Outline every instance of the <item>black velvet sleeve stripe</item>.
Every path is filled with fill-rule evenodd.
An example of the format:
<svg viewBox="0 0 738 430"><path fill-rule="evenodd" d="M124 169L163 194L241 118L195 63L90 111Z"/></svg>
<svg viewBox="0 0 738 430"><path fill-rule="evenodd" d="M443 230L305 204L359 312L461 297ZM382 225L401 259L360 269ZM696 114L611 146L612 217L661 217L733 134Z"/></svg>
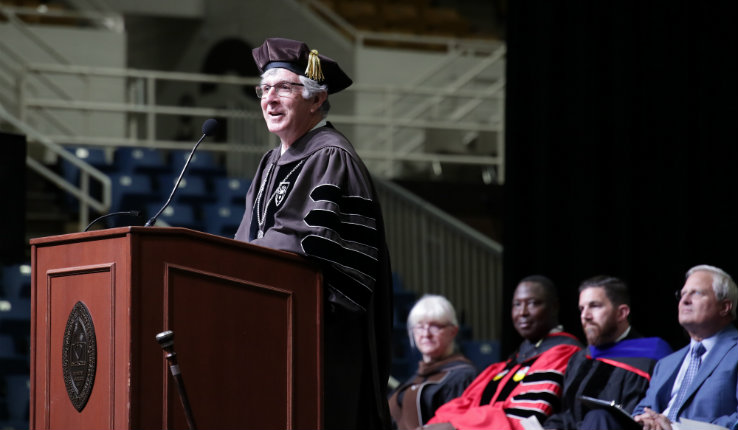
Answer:
<svg viewBox="0 0 738 430"><path fill-rule="evenodd" d="M358 196L348 196L342 195L342 190L337 186L328 184L324 184L317 187L311 192L310 197L315 201L329 201L334 203L340 208L340 212L346 214L355 214L374 219L376 218L375 207L372 201Z"/></svg>
<svg viewBox="0 0 738 430"><path fill-rule="evenodd" d="M563 381L564 377L561 373L555 372L537 372L526 375L522 382L524 384L529 383L533 383L548 382L560 385L563 385Z"/></svg>
<svg viewBox="0 0 738 430"><path fill-rule="evenodd" d="M338 243L321 236L311 235L306 237L302 241L302 247L307 256L313 256L337 265L353 269L367 276L372 277L378 272L378 264L377 259L364 253L351 249L342 246Z"/></svg>
<svg viewBox="0 0 738 430"><path fill-rule="evenodd" d="M342 239L359 243L376 248L377 234L376 229L363 224L349 222L340 218L339 214L330 211L314 209L310 211L305 218L305 222L312 227L323 227L335 231Z"/></svg>
<svg viewBox="0 0 738 430"><path fill-rule="evenodd" d="M529 391L524 393L514 396L513 401L520 401L543 402L553 405L556 410L560 402L560 398L555 393L548 391Z"/></svg>
<svg viewBox="0 0 738 430"><path fill-rule="evenodd" d="M368 286L364 285L361 281L354 278L344 271L338 270L334 267L330 267L323 271L325 284L329 290L335 290L337 296L335 300L338 304L346 300L352 303L346 308L351 309L355 306L362 311L366 310L371 299L373 289ZM328 290L329 298L332 293Z"/></svg>
<svg viewBox="0 0 738 430"><path fill-rule="evenodd" d="M536 416L540 423L543 423L548 416L537 409L515 408L506 408L505 411L506 415L512 416L520 418L526 418L532 416Z"/></svg>

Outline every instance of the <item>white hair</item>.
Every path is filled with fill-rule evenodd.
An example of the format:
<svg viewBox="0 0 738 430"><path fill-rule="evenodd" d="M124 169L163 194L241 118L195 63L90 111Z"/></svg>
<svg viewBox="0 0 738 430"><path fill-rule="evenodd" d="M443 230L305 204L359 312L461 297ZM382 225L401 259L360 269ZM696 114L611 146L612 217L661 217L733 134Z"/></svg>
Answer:
<svg viewBox="0 0 738 430"><path fill-rule="evenodd" d="M297 75L303 87L303 89L301 94L304 99L308 99L322 92L328 93L328 89L326 85L322 85L315 81L302 75ZM323 117L327 116L331 106L327 97L320 108ZM267 78L277 73L277 68L266 70L261 76L262 81Z"/></svg>
<svg viewBox="0 0 738 430"><path fill-rule="evenodd" d="M703 264L695 266L689 269L686 274L686 278L687 278L697 271L704 271L709 272L712 276L712 288L718 301L721 301L727 299L732 303L731 316L734 321L736 318L736 308L738 305L738 287L730 275L718 267Z"/></svg>
<svg viewBox="0 0 738 430"><path fill-rule="evenodd" d="M459 327L455 310L452 304L445 297L440 295L426 294L418 300L408 314L407 325L407 329L411 344L414 346L414 339L412 331L413 326L422 320L431 320Z"/></svg>

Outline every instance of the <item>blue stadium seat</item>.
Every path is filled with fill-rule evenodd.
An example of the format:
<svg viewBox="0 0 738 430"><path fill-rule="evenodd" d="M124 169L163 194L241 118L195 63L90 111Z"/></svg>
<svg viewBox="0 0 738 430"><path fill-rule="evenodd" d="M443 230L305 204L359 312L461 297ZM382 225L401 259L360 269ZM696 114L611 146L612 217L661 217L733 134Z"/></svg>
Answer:
<svg viewBox="0 0 738 430"><path fill-rule="evenodd" d="M393 325L405 327L406 322L410 311L417 300L415 293L408 291L399 291L395 290L393 294Z"/></svg>
<svg viewBox="0 0 738 430"><path fill-rule="evenodd" d="M396 272L392 272L392 279L393 291L404 291L404 284L401 276Z"/></svg>
<svg viewBox="0 0 738 430"><path fill-rule="evenodd" d="M194 207L189 204L178 202L169 205L162 213L157 220L162 220L172 227L183 227L195 230L202 230L202 225L197 219ZM158 203L152 203L147 205L147 218L153 217L163 204Z"/></svg>
<svg viewBox="0 0 738 430"><path fill-rule="evenodd" d="M6 333L3 329L7 322L13 320L25 321L30 324L30 315L31 311L30 300L29 298L21 298L11 299L9 298L4 300L0 300L0 333Z"/></svg>
<svg viewBox="0 0 738 430"><path fill-rule="evenodd" d="M499 362L501 360L500 343L498 340L469 340L460 342L460 349L463 354L473 362L476 367L478 372L480 372L493 363Z"/></svg>
<svg viewBox="0 0 738 430"><path fill-rule="evenodd" d="M225 170L216 160L212 152L200 150L194 153L191 161L188 167L188 172L205 174L213 176L218 175L225 175ZM171 152L171 161L172 171L180 172L191 151L192 150L176 150Z"/></svg>
<svg viewBox="0 0 738 430"><path fill-rule="evenodd" d="M114 165L108 160L105 149L100 148L92 148L77 146L64 148L81 160L86 162L104 173L108 173L114 171ZM80 186L80 168L63 158L60 158L60 164L61 174L67 181L77 186ZM100 183L94 179L90 179L90 191L92 195L97 196L101 195L101 190ZM67 194L65 200L66 205L71 209L77 209L77 199L70 194Z"/></svg>
<svg viewBox="0 0 738 430"><path fill-rule="evenodd" d="M195 175L191 175L185 174L182 179L179 185L173 201L192 202L198 203L199 202L213 201L214 198L207 188L206 183L203 177ZM171 193L178 177L180 173L172 174L163 174L157 175L158 190L161 201L164 203Z"/></svg>
<svg viewBox="0 0 738 430"><path fill-rule="evenodd" d="M0 300L0 374L19 373L29 372L30 336L30 300L19 300L14 301Z"/></svg>
<svg viewBox="0 0 738 430"><path fill-rule="evenodd" d="M17 358L19 355L16 349L15 343L11 335L5 334L0 334L0 358Z"/></svg>
<svg viewBox="0 0 738 430"><path fill-rule="evenodd" d="M165 161L163 153L159 150L154 148L121 147L116 150L114 160L114 165L119 172L128 173L158 173L172 171Z"/></svg>
<svg viewBox="0 0 738 430"><path fill-rule="evenodd" d="M203 208L203 223L205 231L212 234L233 238L243 217L244 208L242 205L221 203L206 204Z"/></svg>
<svg viewBox="0 0 738 430"><path fill-rule="evenodd" d="M244 207L246 194L251 184L251 180L245 179L231 178L223 176L212 178L213 192L219 202L226 204L237 204Z"/></svg>
<svg viewBox="0 0 738 430"><path fill-rule="evenodd" d="M422 357L419 351L411 346L407 329L404 324L400 327L394 327L392 331L392 352L391 375L401 383L405 381L417 371L418 363Z"/></svg>
<svg viewBox="0 0 738 430"><path fill-rule="evenodd" d="M109 172L113 170L113 165L108 159L104 149L100 148L76 147L65 147L67 151L72 153L81 160L104 172ZM79 181L79 168L66 159L61 158L61 164L62 175L70 182L77 185Z"/></svg>
<svg viewBox="0 0 738 430"><path fill-rule="evenodd" d="M110 175L112 186L112 193L111 212L133 210L141 210L146 204L160 199L153 189L153 184L151 178L147 174L124 173L114 173Z"/></svg>
<svg viewBox="0 0 738 430"><path fill-rule="evenodd" d="M31 268L29 264L18 264L3 267L2 272L2 277L3 293L5 297L12 299L25 298L30 300L31 292Z"/></svg>
<svg viewBox="0 0 738 430"><path fill-rule="evenodd" d="M13 423L21 423L28 420L29 416L30 389L29 378L29 374L25 373L19 374L8 374L4 377L6 385L7 398L6 403L9 415L9 421ZM26 422L26 429L28 423Z"/></svg>

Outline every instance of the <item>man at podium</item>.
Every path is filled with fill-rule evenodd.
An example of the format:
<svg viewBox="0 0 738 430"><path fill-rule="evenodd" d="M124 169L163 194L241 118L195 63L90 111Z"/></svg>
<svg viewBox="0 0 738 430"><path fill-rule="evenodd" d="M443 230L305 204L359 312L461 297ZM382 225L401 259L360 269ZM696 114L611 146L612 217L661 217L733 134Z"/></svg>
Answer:
<svg viewBox="0 0 738 430"><path fill-rule="evenodd" d="M267 128L281 139L280 145L266 153L259 165L246 198L245 214L234 239L304 255L318 262L323 272L325 297L324 330L324 423L326 428L389 428L389 414L385 398L390 362L391 298L390 267L380 206L369 173L349 141L325 119L330 108L328 96L349 87L353 83L335 61L309 48L304 42L272 37L253 50L253 56L261 74L261 83L256 89Z"/></svg>

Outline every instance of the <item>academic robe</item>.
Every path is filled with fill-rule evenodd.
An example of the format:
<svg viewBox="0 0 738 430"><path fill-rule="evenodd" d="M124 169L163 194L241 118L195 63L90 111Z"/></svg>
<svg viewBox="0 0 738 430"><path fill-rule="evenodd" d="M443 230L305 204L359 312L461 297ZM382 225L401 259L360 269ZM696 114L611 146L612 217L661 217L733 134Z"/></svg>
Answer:
<svg viewBox="0 0 738 430"><path fill-rule="evenodd" d="M348 140L328 123L322 127L315 128L296 141L281 156L279 147L268 152L262 159L246 196L245 212L235 238L258 245L298 253L316 261L322 269L326 304L324 316L324 396L325 404L324 423L326 428L388 428L390 423L386 394L391 358L390 344L391 322L391 273L381 210L370 175Z"/></svg>
<svg viewBox="0 0 738 430"><path fill-rule="evenodd" d="M573 335L564 332L550 333L541 341L534 344L526 340L516 354L506 361L490 365L473 381L461 396L440 407L428 424L450 422L457 430L508 429L522 430L521 419L534 415L541 421L557 409L563 386L563 377L568 361L580 348L580 344Z"/></svg>
<svg viewBox="0 0 738 430"><path fill-rule="evenodd" d="M630 413L647 390L652 372L656 362L671 352L670 346L660 338L645 338L631 329L630 333L622 340L614 344L597 347L590 346L578 352L572 357L566 370L561 411L548 418L543 426L548 429L578 429L589 409L578 397L585 396L607 401L614 401L626 411Z"/></svg>
<svg viewBox="0 0 738 430"><path fill-rule="evenodd" d="M420 360L418 370L414 376L400 385L392 394L389 399L390 410L394 423L399 430L412 430L426 423L440 406L461 395L466 388L477 375L477 371L473 364L459 352L441 360L430 364Z"/></svg>

